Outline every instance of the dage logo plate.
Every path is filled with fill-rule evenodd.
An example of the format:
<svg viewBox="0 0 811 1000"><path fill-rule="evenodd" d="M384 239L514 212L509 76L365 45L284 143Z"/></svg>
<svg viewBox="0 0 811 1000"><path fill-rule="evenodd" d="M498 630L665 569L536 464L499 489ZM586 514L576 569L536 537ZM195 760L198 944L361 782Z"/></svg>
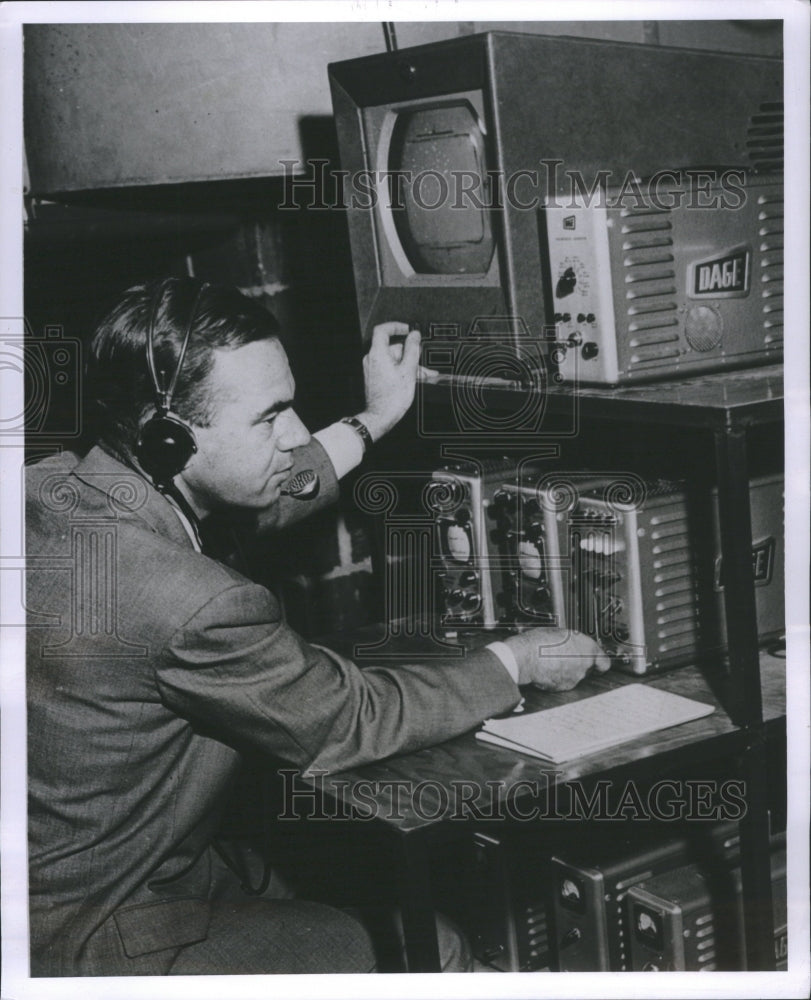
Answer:
<svg viewBox="0 0 811 1000"><path fill-rule="evenodd" d="M752 253L748 247L739 247L724 254L695 262L689 267L688 286L688 295L693 298L706 298L743 297L749 294L751 279L751 265Z"/></svg>

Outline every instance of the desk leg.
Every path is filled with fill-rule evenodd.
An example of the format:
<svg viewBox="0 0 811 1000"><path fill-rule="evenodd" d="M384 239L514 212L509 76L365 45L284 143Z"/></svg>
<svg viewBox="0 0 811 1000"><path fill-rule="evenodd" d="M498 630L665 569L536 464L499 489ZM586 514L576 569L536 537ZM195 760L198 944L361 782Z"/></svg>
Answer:
<svg viewBox="0 0 811 1000"><path fill-rule="evenodd" d="M716 463L718 486L725 611L731 680L729 704L725 706L736 725L745 726L762 723L762 704L756 611L752 558L751 518L746 437L744 429L726 429L718 432L716 439Z"/></svg>
<svg viewBox="0 0 811 1000"><path fill-rule="evenodd" d="M742 428L726 428L716 434L716 465L718 485L725 609L730 669L730 703L725 706L734 722L748 730L747 748L740 763L747 788L747 812L740 826L742 887L747 968L751 971L773 971L775 967L773 943L774 937L768 830L767 801L768 781L763 733L762 702L752 555L751 519L746 435Z"/></svg>
<svg viewBox="0 0 811 1000"><path fill-rule="evenodd" d="M428 851L424 841L418 837L403 836L400 842L401 863L400 868L400 900L404 933L406 957L409 972L441 972L438 943L432 898Z"/></svg>
<svg viewBox="0 0 811 1000"><path fill-rule="evenodd" d="M769 848L769 822L765 799L768 777L765 745L761 732L752 735L741 762L741 770L747 785L747 812L740 822L740 840L744 927L748 971L775 971L774 934L774 921Z"/></svg>

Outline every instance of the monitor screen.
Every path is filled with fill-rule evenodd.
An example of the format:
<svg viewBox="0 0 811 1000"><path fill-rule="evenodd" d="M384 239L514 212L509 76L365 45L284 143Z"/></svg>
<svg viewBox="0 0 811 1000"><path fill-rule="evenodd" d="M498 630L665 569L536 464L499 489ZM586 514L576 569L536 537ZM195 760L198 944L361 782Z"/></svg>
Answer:
<svg viewBox="0 0 811 1000"><path fill-rule="evenodd" d="M479 118L467 100L437 105L397 114L392 130L388 153L389 206L382 207L391 214L400 246L413 272L435 274L487 274L495 248L489 210L483 200L487 181L483 132Z"/></svg>
<svg viewBox="0 0 811 1000"><path fill-rule="evenodd" d="M482 95L472 92L440 99L364 108L365 129L374 167L375 200L374 217L383 281L390 286L443 286L450 283L498 285L498 268L487 167L486 134L480 107Z"/></svg>

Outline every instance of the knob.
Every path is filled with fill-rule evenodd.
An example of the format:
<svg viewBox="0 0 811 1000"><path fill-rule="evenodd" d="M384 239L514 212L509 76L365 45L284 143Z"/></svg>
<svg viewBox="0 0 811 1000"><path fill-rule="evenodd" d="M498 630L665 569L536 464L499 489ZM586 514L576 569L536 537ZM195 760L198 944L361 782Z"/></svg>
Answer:
<svg viewBox="0 0 811 1000"><path fill-rule="evenodd" d="M469 509L465 507L458 509L455 515L455 522L461 526L467 525L471 519L471 514Z"/></svg>
<svg viewBox="0 0 811 1000"><path fill-rule="evenodd" d="M462 600L462 607L465 612L472 612L477 611L481 603L481 598L479 594L475 593L467 593Z"/></svg>
<svg viewBox="0 0 811 1000"><path fill-rule="evenodd" d="M460 585L465 586L469 586L476 583L478 579L478 574L474 571L465 571L460 576Z"/></svg>
<svg viewBox="0 0 811 1000"><path fill-rule="evenodd" d="M567 343L572 347L576 347L581 345L583 340L581 332L578 330L572 333L567 339Z"/></svg>
<svg viewBox="0 0 811 1000"><path fill-rule="evenodd" d="M572 294L577 283L577 278L573 267L567 267L558 279L556 284L555 293L556 297L560 299Z"/></svg>
<svg viewBox="0 0 811 1000"><path fill-rule="evenodd" d="M532 600L534 606L539 607L548 601L549 597L549 591L547 587L541 586L536 589L533 595Z"/></svg>
<svg viewBox="0 0 811 1000"><path fill-rule="evenodd" d="M586 342L582 347L581 353L583 358L586 360L592 359L598 355L599 351L599 346L594 342Z"/></svg>
<svg viewBox="0 0 811 1000"><path fill-rule="evenodd" d="M581 932L578 927L573 927L564 935L560 942L560 947L563 948L569 947L581 939Z"/></svg>
<svg viewBox="0 0 811 1000"><path fill-rule="evenodd" d="M565 361L568 350L568 344L564 341L556 341L550 355L552 362L556 365L562 365Z"/></svg>
<svg viewBox="0 0 811 1000"><path fill-rule="evenodd" d="M594 313L588 313L585 318L585 322L592 324L594 323L596 318Z"/></svg>
<svg viewBox="0 0 811 1000"><path fill-rule="evenodd" d="M570 322L571 318L571 314L567 312L565 312L562 316L562 321L566 323Z"/></svg>
<svg viewBox="0 0 811 1000"><path fill-rule="evenodd" d="M586 316L582 312L577 314L577 321L578 323L582 323L586 320Z"/></svg>
<svg viewBox="0 0 811 1000"><path fill-rule="evenodd" d="M448 604L452 607L459 607L461 604L465 596L461 590L457 589L451 592L448 598Z"/></svg>

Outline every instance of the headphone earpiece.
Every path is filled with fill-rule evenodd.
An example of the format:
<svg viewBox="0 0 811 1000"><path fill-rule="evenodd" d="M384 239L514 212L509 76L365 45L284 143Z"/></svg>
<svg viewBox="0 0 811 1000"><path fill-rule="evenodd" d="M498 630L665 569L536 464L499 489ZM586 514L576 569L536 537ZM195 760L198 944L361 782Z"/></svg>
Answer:
<svg viewBox="0 0 811 1000"><path fill-rule="evenodd" d="M178 417L170 413L162 416L156 413L142 427L138 438L136 455L139 465L157 482L164 483L172 479L185 468L190 458L197 450L196 440L190 427Z"/></svg>
<svg viewBox="0 0 811 1000"><path fill-rule="evenodd" d="M156 411L141 427L136 446L136 458L142 469L159 485L167 485L184 469L197 448L194 433L188 424L171 411L172 398L181 369L202 294L208 286L203 282L191 308L175 371L167 388L163 386L163 370L159 381L156 369L154 349L154 329L159 309L166 289L175 279L168 279L159 286L155 294L150 312L146 349L148 366L156 397Z"/></svg>

